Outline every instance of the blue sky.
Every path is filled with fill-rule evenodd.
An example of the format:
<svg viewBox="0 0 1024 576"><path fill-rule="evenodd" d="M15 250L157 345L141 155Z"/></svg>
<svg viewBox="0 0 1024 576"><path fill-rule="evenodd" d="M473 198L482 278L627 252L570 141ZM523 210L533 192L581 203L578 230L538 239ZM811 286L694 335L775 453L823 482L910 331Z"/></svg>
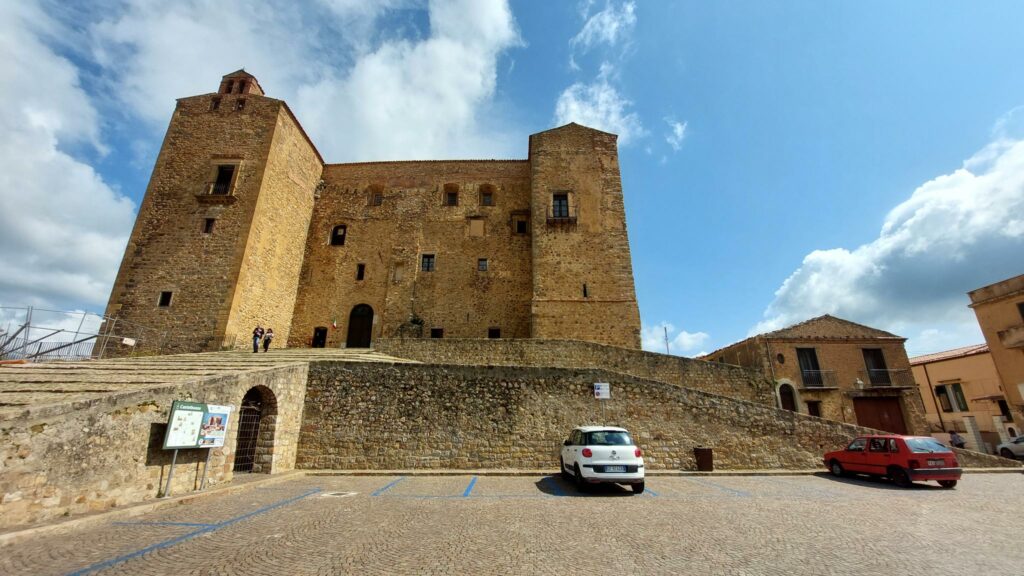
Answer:
<svg viewBox="0 0 1024 576"><path fill-rule="evenodd" d="M592 2L345 0L286 2L107 0L76 8L42 0L0 4L0 98L6 103L0 121L0 303L102 311L176 97L214 91L221 75L243 66L258 77L270 96L286 99L329 162L377 159L526 157L527 135L571 120L617 133L638 296L648 349L664 351L663 326L668 326L673 354L694 355L760 332L827 312L907 336L911 355L982 341L964 292L1024 272L1024 34L1024 2Z"/></svg>

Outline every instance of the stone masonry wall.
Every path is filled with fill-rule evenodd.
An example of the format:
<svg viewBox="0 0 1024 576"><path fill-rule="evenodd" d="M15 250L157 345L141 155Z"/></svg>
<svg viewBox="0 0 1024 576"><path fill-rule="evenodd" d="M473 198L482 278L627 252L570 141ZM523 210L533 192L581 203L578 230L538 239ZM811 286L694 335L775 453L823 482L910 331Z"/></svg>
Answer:
<svg viewBox="0 0 1024 576"><path fill-rule="evenodd" d="M161 450L169 411L173 399L234 405L224 449L213 449L207 482L212 485L232 479L239 407L246 392L257 385L268 388L276 396L277 414L263 423L274 427L274 445L259 450L260 464L274 474L294 468L301 412L306 389L307 365L302 363L223 376L209 377L179 385L168 385L105 396L99 399L29 408L19 417L0 423L0 529L130 504L157 497L166 483L172 452ZM178 456L171 493L179 494L198 489L206 450L181 450Z"/></svg>
<svg viewBox="0 0 1024 576"><path fill-rule="evenodd" d="M376 342L376 349L388 355L431 363L468 365L521 366L571 368L594 368L677 385L774 407L775 401L770 383L756 371L740 367L588 342L565 340L503 339L499 340L453 339L436 340L407 338L403 339L391 338Z"/></svg>
<svg viewBox="0 0 1024 576"><path fill-rule="evenodd" d="M428 336L431 328L443 329L445 337L487 337L489 328L497 328L507 337L529 337L531 280L529 166L527 161L416 161L408 162L376 162L328 165L323 174L325 185L315 206L302 269L302 283L294 316L291 346L308 346L315 327L329 327L327 347L345 346L351 310L358 304L370 305L374 311L373 340L413 329L408 323L414 315L423 320L422 331ZM345 245L331 246L329 241L333 228L346 225ZM434 271L421 270L422 254L434 254ZM458 193L458 205L445 205L446 190ZM527 234L516 233L515 219L527 220ZM482 203L482 189L490 189L493 206ZM364 279L357 279L357 265L365 265ZM478 270L478 259L487 259L487 271ZM380 194L380 205L373 203L374 194Z"/></svg>
<svg viewBox="0 0 1024 576"><path fill-rule="evenodd" d="M866 429L667 384L599 370L466 366L313 363L310 368L297 467L307 469L557 468L558 449L572 427L588 424L621 425L632 432L644 451L649 468L695 470L694 447L712 446L717 469L747 469L818 468L824 452L840 448ZM612 398L601 407L592 393L593 382L610 382Z"/></svg>

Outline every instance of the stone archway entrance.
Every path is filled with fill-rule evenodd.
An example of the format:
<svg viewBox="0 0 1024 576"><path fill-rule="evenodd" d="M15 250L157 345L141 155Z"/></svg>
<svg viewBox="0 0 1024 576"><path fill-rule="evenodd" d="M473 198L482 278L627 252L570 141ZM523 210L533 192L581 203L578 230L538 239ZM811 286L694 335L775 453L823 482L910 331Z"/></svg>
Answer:
<svg viewBox="0 0 1024 576"><path fill-rule="evenodd" d="M780 403L780 407L785 410L797 412L795 392L793 388L790 384L783 383L779 387L778 391Z"/></svg>
<svg viewBox="0 0 1024 576"><path fill-rule="evenodd" d="M277 407L276 397L270 389L264 386L257 386L247 391L242 400L240 409L233 471L237 473L244 472L271 473L271 460L265 457L273 454Z"/></svg>
<svg viewBox="0 0 1024 576"><path fill-rule="evenodd" d="M373 319L373 309L369 305L363 304L359 304L353 308L350 314L348 326L348 331L346 343L346 348L369 348L371 343Z"/></svg>

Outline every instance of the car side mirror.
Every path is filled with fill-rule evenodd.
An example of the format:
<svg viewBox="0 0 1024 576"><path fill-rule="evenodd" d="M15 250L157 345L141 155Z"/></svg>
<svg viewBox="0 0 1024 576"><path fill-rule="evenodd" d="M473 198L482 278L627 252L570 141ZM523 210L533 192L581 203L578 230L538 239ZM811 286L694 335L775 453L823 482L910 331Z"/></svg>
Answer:
<svg viewBox="0 0 1024 576"><path fill-rule="evenodd" d="M563 442L563 446L569 446L570 444L570 439L569 441L568 439Z"/></svg>

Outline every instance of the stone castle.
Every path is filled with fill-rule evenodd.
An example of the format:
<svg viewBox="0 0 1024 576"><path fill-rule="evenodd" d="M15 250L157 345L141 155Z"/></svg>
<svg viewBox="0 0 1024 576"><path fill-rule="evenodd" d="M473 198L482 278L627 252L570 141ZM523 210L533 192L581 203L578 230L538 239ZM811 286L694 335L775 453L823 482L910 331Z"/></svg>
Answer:
<svg viewBox="0 0 1024 576"><path fill-rule="evenodd" d="M110 298L106 314L119 322L117 332L137 336L139 347L160 347L163 352L202 351L245 346L255 325L274 328L277 343L295 347L370 347L377 339L392 337L575 339L629 348L640 347L640 321L633 280L615 135L573 124L531 135L526 160L395 161L327 164L285 102L265 96L256 78L242 70L224 76L217 92L178 100Z"/></svg>

